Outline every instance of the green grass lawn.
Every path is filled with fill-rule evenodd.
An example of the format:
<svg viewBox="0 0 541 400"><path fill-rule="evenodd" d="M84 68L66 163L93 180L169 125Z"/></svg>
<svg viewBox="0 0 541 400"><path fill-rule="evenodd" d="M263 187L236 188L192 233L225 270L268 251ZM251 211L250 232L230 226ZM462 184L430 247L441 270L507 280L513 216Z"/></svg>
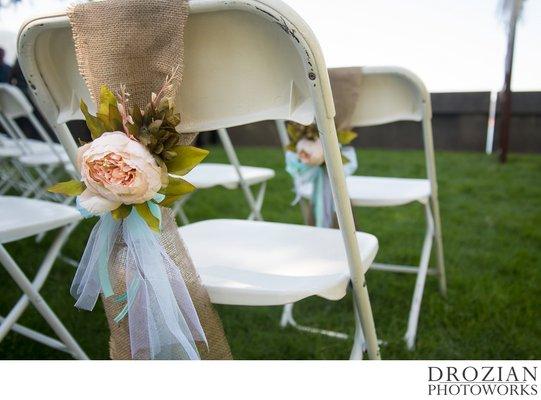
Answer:
<svg viewBox="0 0 541 400"><path fill-rule="evenodd" d="M421 311L416 348L413 352L406 351L403 339L415 277L378 271L368 272L367 279L379 338L385 342L381 350L383 359L540 359L541 353L541 157L536 155L512 155L507 165L501 166L494 159L483 154L438 152L437 161L448 284L448 299L439 296L435 277L428 278ZM245 307L217 306L236 359L347 359L352 342L286 329L278 328L281 307ZM424 230L423 209L418 203L395 208L355 210L357 224L365 231L376 235L381 243L377 261L410 264L417 264ZM75 269L58 261L41 292L91 358L103 359L108 357L108 330L101 303L93 312L77 311L68 291ZM241 148L237 151L243 164L274 168L277 174L269 183L263 213L267 220L301 224L300 210L292 205L291 179L283 170L283 155L279 149ZM416 151L388 151L364 150L359 152L359 173L385 176L422 177L424 173L423 153ZM352 299L349 295L341 301L332 302L317 298L310 298L299 302L295 309L298 322L327 329L353 333ZM241 192L217 188L196 193L185 208L192 221L214 218L246 218L248 210ZM46 359L67 358L66 354L52 350L10 332L0 346L0 359ZM51 234L39 245L32 239L7 245L8 249L30 275L51 241ZM93 224L93 220L81 224L65 247L64 254L73 258L80 257ZM16 301L20 293L5 272L0 269L0 313L5 314ZM33 328L51 332L31 306L19 321ZM219 147L211 151L208 161L226 162L225 155Z"/></svg>

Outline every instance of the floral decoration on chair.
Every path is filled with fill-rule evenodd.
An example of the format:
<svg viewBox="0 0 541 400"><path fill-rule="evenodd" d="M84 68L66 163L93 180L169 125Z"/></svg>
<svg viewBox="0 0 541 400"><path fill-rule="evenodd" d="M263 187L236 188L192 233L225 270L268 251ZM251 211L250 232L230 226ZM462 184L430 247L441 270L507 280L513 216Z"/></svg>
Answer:
<svg viewBox="0 0 541 400"><path fill-rule="evenodd" d="M311 192L310 199L316 226L323 227L331 227L333 223L334 204L325 165L323 148L317 126L313 124L307 126L292 122L287 122L287 131L290 141L286 148L286 170L293 177L296 196L293 204L299 202L303 196L307 197L305 188L310 188ZM351 175L357 169L357 160L354 148L348 145L357 137L357 133L350 130L337 131L338 140L341 146L342 161L344 165L344 171L346 175Z"/></svg>
<svg viewBox="0 0 541 400"><path fill-rule="evenodd" d="M204 159L209 151L191 146L178 145L182 134L178 130L180 115L176 113L172 100L164 95L171 85L175 73L168 77L158 93L152 93L151 100L142 111L137 105L129 106L129 94L123 85L115 95L106 85L101 87L99 107L96 116L91 115L86 104L81 99L81 108L93 140L78 149L77 162L81 175L82 181L73 180L59 183L51 187L48 191L77 197L77 205L84 215L102 215L110 211L114 219L122 219L128 216L134 207L152 230L159 230L158 221L151 210L158 206L169 206L180 197L196 189L193 185L181 178Z"/></svg>
<svg viewBox="0 0 541 400"><path fill-rule="evenodd" d="M116 94L102 85L97 115L91 115L86 104L81 100L81 108L93 140L78 148L77 163L82 179L55 184L49 191L77 197L77 207L84 217L100 216L92 231L71 287L71 293L77 300L75 307L92 311L100 294L107 298L115 295L114 302L125 304L114 320L117 324L128 315L131 358L146 359L199 359L195 341L206 343L206 339L196 311L181 273L160 242L161 206L169 206L181 196L193 191L195 187L182 178L208 155L208 151L191 146L181 145L180 116L175 110L172 100L164 94L171 89L176 73L175 69L157 93L152 93L150 101L142 110L136 105L130 105L129 94L123 85ZM115 294L115 289L125 285L125 291ZM122 248L125 255L119 257Z"/></svg>

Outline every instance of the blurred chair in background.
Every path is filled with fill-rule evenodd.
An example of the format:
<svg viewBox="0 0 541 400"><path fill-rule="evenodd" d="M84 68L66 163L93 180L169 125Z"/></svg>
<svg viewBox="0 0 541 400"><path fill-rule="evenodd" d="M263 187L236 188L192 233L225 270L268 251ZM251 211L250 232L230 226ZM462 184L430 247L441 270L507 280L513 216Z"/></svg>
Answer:
<svg viewBox="0 0 541 400"><path fill-rule="evenodd" d="M427 179L421 179L363 176L347 176L346 181L349 197L353 206L362 207L392 207L417 202L421 203L425 209L426 229L418 267L389 264L374 263L371 269L386 271L413 274L417 275L405 337L408 349L414 349L421 304L427 274L437 275L439 282L441 295L446 295L446 284L442 238L432 131L432 114L430 96L421 80L410 71L397 67L362 67L363 77L359 99L352 118L354 127L370 126L406 120L421 122L424 146ZM289 141L284 121L275 121L281 144L285 147ZM292 305L284 307L281 325L295 324L292 314ZM311 198L313 189L309 184L300 189L302 197L308 202ZM436 269L428 269L434 240L436 253Z"/></svg>
<svg viewBox="0 0 541 400"><path fill-rule="evenodd" d="M81 219L79 212L72 207L60 204L39 200L8 196L0 196L0 259L0 263L24 294L5 317L0 317L0 343L11 330L54 349L66 352L78 359L87 359L85 354L59 319L46 302L39 292L46 280L64 244L73 230ZM46 233L57 228L61 228L38 269L33 281L29 280L17 263L10 255L3 244ZM56 334L60 341L20 325L16 323L31 302Z"/></svg>
<svg viewBox="0 0 541 400"><path fill-rule="evenodd" d="M184 178L196 186L197 189L205 189L220 186L230 190L235 190L240 188L250 209L249 220L263 220L261 212L265 194L267 181L271 179L275 176L274 170L267 168L244 166L241 165L226 129L221 128L217 131L221 142L229 161L229 164L212 163L202 163L196 168L190 171ZM185 225L189 224L189 220L184 211L183 207L194 193L185 196L176 203L173 209L180 218L182 223ZM255 198L251 187L259 184L259 189Z"/></svg>

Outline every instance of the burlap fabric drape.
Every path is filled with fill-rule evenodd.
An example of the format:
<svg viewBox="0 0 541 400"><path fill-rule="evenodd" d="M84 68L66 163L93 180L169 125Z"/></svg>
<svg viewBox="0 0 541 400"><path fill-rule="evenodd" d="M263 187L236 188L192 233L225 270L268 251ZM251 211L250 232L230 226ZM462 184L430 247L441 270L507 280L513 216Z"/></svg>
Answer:
<svg viewBox="0 0 541 400"><path fill-rule="evenodd" d="M131 94L130 101L142 107L149 101L151 93L157 91L174 68L178 68L177 78L168 95L173 97L181 84L183 61L183 31L188 18L187 0L109 0L76 5L68 11L80 71L94 100L98 99L101 85L106 85L114 91L123 83ZM204 344L197 343L202 359L231 359L231 353L219 317L211 303L208 294L202 285L186 247L181 239L172 212L164 209L160 241L181 272L184 278L208 341L208 351ZM110 342L110 355L112 359L131 359L129 331L127 317L117 324L113 319L122 310L122 304L108 298L103 300L111 333ZM119 294L125 291L125 280L124 265L126 257L126 245L119 239L115 244L109 266L115 293ZM183 145L193 142L195 134L184 136Z"/></svg>
<svg viewBox="0 0 541 400"><path fill-rule="evenodd" d="M359 99L363 75L361 67L345 67L341 68L331 68L328 70L336 112L335 119L336 130L339 131L352 129L352 119Z"/></svg>

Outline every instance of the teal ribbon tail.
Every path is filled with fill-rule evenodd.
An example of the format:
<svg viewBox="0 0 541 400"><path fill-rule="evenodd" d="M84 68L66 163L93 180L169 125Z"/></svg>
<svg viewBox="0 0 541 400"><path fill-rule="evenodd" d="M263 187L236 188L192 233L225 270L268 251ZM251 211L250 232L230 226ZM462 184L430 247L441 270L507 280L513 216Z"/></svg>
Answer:
<svg viewBox="0 0 541 400"><path fill-rule="evenodd" d="M317 227L325 227L325 222L324 185L325 173L324 167L319 166L317 172L312 179L313 190L311 199L313 211L315 219L315 223Z"/></svg>
<svg viewBox="0 0 541 400"><path fill-rule="evenodd" d="M134 279L131 283L126 293L117 297L114 301L121 302L127 301L124 307L114 319L114 323L119 323L123 318L127 316L134 301L136 295L141 283L141 279Z"/></svg>
<svg viewBox="0 0 541 400"><path fill-rule="evenodd" d="M100 285L102 289L103 294L105 298L112 296L114 293L112 286L111 280L110 280L108 264L109 264L109 255L105 252L100 252L100 260L98 272L99 276Z"/></svg>
<svg viewBox="0 0 541 400"><path fill-rule="evenodd" d="M148 201L147 204L151 213L152 213L154 217L156 217L159 221L159 228L161 231L162 227L162 214L159 205L151 201ZM158 201L162 201L164 199L162 198Z"/></svg>
<svg viewBox="0 0 541 400"><path fill-rule="evenodd" d="M326 170L324 166L313 166L302 163L295 153L288 151L286 154L286 171L292 176L294 184L294 189L296 197L292 204L296 204L301 198L301 191L308 185L311 189L311 194L310 198L316 226L321 227L330 227L332 224L332 211L328 210L333 207L332 195L326 181L328 181Z"/></svg>

